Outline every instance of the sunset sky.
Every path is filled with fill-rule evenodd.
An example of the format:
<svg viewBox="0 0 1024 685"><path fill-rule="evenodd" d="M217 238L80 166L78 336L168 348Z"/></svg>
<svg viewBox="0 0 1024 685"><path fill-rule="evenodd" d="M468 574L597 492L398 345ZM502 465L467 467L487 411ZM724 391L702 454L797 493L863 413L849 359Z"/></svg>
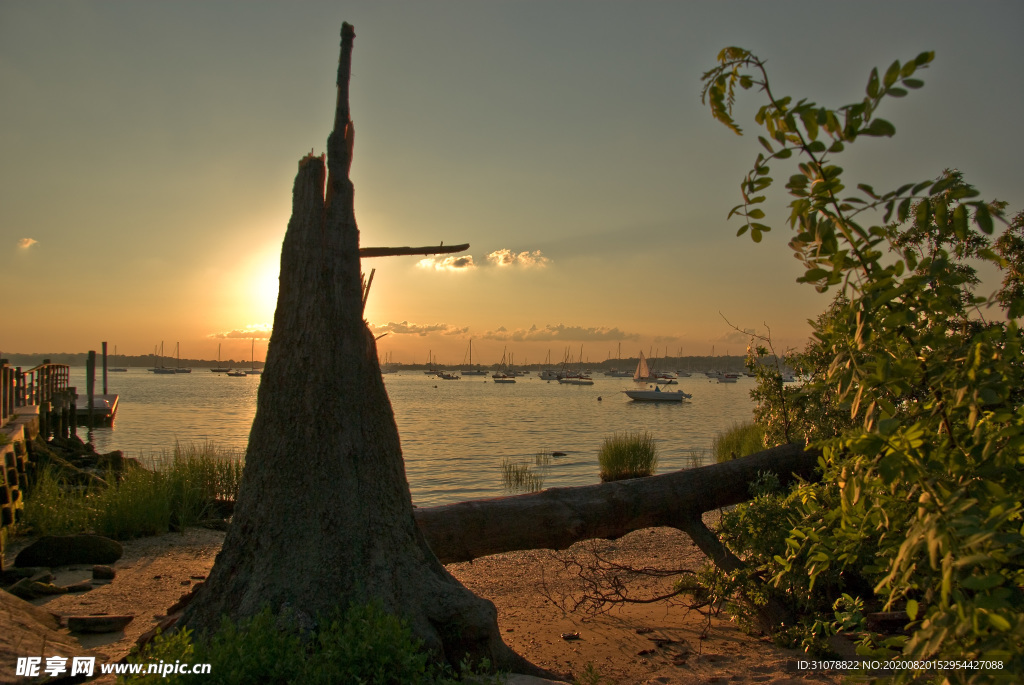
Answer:
<svg viewBox="0 0 1024 685"><path fill-rule="evenodd" d="M893 140L861 140L835 161L848 170L848 188L865 181L878 189L933 177L956 167L990 199L1006 200L1012 214L1024 209L1022 114L1024 103L1024 3L1018 2L479 2L0 2L0 283L6 296L0 354L97 350L104 339L126 354L149 354L161 341L187 358L244 357L274 315L278 263L298 160L311 150L322 153L332 124L341 21L356 26L351 102L357 136L352 174L363 246L471 243L471 249L447 263L407 256L364 260L364 269L377 268L366 317L380 334L379 350L399 362L461 363L471 337L475 361L495 363L506 347L519 361L538 362L569 347L593 361L655 349L674 355L742 354L746 340L728 326L772 332L780 347L803 345L812 319L829 300L795 281L801 270L789 250L782 186L768 209L773 231L757 246L725 217L739 200L738 185L759 150L752 113L761 101L745 92L739 108L742 138L715 122L700 101L700 77L726 45L746 46L767 60L776 91L835 107L861 99L871 69L933 49L937 59L921 76L926 86L880 112L898 129ZM779 166L777 180L795 173Z"/></svg>

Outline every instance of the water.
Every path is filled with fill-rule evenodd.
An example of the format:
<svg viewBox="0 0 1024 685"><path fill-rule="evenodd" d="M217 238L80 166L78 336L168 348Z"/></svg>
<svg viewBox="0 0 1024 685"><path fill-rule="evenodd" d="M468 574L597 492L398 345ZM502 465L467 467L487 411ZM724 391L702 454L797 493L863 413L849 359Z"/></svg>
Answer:
<svg viewBox="0 0 1024 685"><path fill-rule="evenodd" d="M619 391L634 387L633 380L595 376L594 386L571 386L539 380L534 373L518 379L517 384L495 384L479 376L444 382L418 371L384 375L399 431L413 502L422 507L504 494L501 466L503 459L532 462L538 452L562 452L566 455L552 458L543 487L590 485L599 482L597 456L602 440L617 431L648 430L657 441L660 455L659 473L694 466L694 458L707 450L717 433L751 418L753 405L749 395L754 380L742 377L737 384L719 384L701 375L679 379L680 387L694 397L685 403L634 403ZM137 368L125 373L110 373L108 390L121 396L114 426L93 429L91 437L98 451L123 450L127 456L154 456L170 450L176 442L212 442L224 449L244 451L255 410L260 376L231 377L196 368L191 374L156 375ZM85 386L85 369L72 369L72 383L83 393ZM102 379L97 379L97 393L102 390ZM84 427L78 434L86 439Z"/></svg>

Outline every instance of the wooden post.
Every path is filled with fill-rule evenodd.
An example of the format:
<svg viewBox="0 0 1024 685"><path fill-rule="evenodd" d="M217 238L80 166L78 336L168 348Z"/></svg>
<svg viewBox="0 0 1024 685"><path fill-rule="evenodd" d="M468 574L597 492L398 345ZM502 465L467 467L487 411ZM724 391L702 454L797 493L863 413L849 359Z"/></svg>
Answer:
<svg viewBox="0 0 1024 685"><path fill-rule="evenodd" d="M107 342L102 342L102 358L103 380L103 394L108 395L108 376L107 353Z"/></svg>
<svg viewBox="0 0 1024 685"><path fill-rule="evenodd" d="M69 437L77 436L77 387L69 387Z"/></svg>
<svg viewBox="0 0 1024 685"><path fill-rule="evenodd" d="M95 375L96 355L96 351L89 351L87 362L87 386L88 408L88 418L87 427L91 430L94 424Z"/></svg>

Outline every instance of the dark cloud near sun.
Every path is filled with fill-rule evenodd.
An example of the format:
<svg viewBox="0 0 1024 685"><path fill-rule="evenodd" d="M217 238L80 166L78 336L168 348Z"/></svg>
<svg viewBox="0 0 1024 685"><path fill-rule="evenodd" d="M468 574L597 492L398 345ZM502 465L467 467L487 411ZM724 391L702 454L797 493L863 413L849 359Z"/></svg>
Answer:
<svg viewBox="0 0 1024 685"><path fill-rule="evenodd" d="M468 327L455 327L445 323L425 324L420 324L404 321L402 322L390 322L380 325L373 324L369 325L371 331L376 337L385 334L426 336L433 333L438 333L444 335L461 335L468 332Z"/></svg>
<svg viewBox="0 0 1024 685"><path fill-rule="evenodd" d="M482 338L503 341L521 342L536 341L542 342L549 341L614 341L639 339L639 334L624 332L617 328L568 326L560 324L558 325L547 325L542 328L534 325L527 329L520 329L510 330L504 327L484 333Z"/></svg>
<svg viewBox="0 0 1024 685"><path fill-rule="evenodd" d="M272 332L272 328L271 324L252 324L243 329L239 329L223 332L213 333L208 336L217 339L269 339Z"/></svg>

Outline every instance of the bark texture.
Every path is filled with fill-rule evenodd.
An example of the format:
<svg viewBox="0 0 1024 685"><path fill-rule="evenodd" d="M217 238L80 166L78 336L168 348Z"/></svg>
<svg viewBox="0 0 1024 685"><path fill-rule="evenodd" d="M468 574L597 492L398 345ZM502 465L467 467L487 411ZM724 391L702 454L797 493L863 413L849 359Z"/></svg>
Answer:
<svg viewBox="0 0 1024 685"><path fill-rule="evenodd" d="M358 230L353 211L353 186L348 177L355 133L349 117L348 91L353 28L343 24L338 77L338 97L333 131L328 140L327 162L311 155L301 159L293 191L293 210L282 249L279 298L233 523L210 575L183 617L183 624L202 630L217 629L223 614L236 620L254 614L264 606L312 616L349 603L377 600L390 612L407 618L415 634L449 662L486 657L498 667L523 672L532 668L501 641L493 604L472 594L448 573L429 548L415 522L396 426L380 373L374 340L362 318Z"/></svg>
<svg viewBox="0 0 1024 685"><path fill-rule="evenodd" d="M784 486L797 477L812 481L820 451L807 451L800 445L785 445L727 462L655 476L570 488L553 488L537 493L472 501L415 510L415 517L433 551L443 563L469 561L485 555L524 549L564 549L581 540L600 538L614 539L638 529L662 526L675 527L687 532L709 557L726 570L732 570L739 561L701 523L701 513L750 500L749 485L762 470L775 472Z"/></svg>

